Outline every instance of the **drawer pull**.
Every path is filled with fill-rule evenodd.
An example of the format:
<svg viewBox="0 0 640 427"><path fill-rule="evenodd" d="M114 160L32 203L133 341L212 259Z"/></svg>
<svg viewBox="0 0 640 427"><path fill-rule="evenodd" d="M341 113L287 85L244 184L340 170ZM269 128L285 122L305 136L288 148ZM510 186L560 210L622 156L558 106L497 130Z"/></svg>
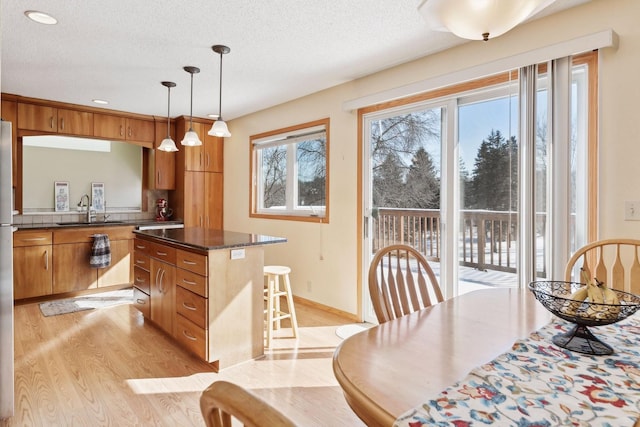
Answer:
<svg viewBox="0 0 640 427"><path fill-rule="evenodd" d="M195 265L198 263L191 261L187 260L183 260L183 263L189 265Z"/></svg>
<svg viewBox="0 0 640 427"><path fill-rule="evenodd" d="M136 245L136 247L134 248L139 249L146 249L146 246L142 245Z"/></svg>
<svg viewBox="0 0 640 427"><path fill-rule="evenodd" d="M142 299L136 299L137 304L146 305L146 301Z"/></svg>
<svg viewBox="0 0 640 427"><path fill-rule="evenodd" d="M188 339L193 341L197 341L197 338L191 335L186 331L183 330L182 334Z"/></svg>
<svg viewBox="0 0 640 427"><path fill-rule="evenodd" d="M145 264L145 261L143 260L136 260L136 264Z"/></svg>
<svg viewBox="0 0 640 427"><path fill-rule="evenodd" d="M137 277L135 278L136 282L141 283L145 282L145 280L139 277Z"/></svg>
<svg viewBox="0 0 640 427"><path fill-rule="evenodd" d="M190 281L186 279L183 278L183 282L188 285L196 285L196 282L192 281Z"/></svg>
<svg viewBox="0 0 640 427"><path fill-rule="evenodd" d="M183 307L191 311L197 311L197 308L195 306L189 305L188 304L183 302Z"/></svg>
<svg viewBox="0 0 640 427"><path fill-rule="evenodd" d="M156 254L160 256L164 256L168 255L168 254L164 252L156 251Z"/></svg>

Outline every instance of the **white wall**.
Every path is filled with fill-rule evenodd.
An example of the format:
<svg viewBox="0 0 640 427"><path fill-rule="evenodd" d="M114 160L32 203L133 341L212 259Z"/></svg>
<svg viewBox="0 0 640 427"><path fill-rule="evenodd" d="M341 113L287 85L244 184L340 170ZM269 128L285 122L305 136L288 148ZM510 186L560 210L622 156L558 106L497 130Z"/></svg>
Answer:
<svg viewBox="0 0 640 427"><path fill-rule="evenodd" d="M470 67L607 29L613 29L619 36L619 49L605 49L600 56L600 208L600 238L625 236L640 239L640 222L623 221L624 200L640 200L638 169L640 161L640 135L638 70L640 66L640 26L636 23L640 13L640 3L636 0L594 0L586 4L521 26L502 36L485 43L473 42L278 106L231 121L229 126L233 136L225 141L225 193L224 208L225 228L286 237L289 243L266 247L265 262L271 264L284 264L292 267L292 287L295 295L350 313L358 313L357 288L357 217L357 113L342 111L342 104L346 101ZM331 118L330 141L330 224L321 225L286 221L249 218L249 136L255 134L326 117Z"/></svg>

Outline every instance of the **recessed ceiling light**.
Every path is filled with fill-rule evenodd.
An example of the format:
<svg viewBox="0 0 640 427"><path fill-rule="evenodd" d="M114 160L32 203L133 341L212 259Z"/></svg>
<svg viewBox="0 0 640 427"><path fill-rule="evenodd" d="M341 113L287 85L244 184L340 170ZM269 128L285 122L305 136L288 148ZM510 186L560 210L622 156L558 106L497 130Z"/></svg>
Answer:
<svg viewBox="0 0 640 427"><path fill-rule="evenodd" d="M219 114L208 114L207 116L211 118L215 119L219 118Z"/></svg>
<svg viewBox="0 0 640 427"><path fill-rule="evenodd" d="M108 101L99 99L93 99L92 101L97 104L105 105L109 103Z"/></svg>
<svg viewBox="0 0 640 427"><path fill-rule="evenodd" d="M58 23L57 19L43 12L31 10L23 12L27 17L35 22L47 25L53 25Z"/></svg>

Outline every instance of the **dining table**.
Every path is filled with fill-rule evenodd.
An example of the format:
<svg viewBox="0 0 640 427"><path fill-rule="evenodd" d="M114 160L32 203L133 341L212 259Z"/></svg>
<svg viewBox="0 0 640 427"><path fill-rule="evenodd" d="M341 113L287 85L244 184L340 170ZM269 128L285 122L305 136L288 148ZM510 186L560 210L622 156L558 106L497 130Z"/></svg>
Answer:
<svg viewBox="0 0 640 427"><path fill-rule="evenodd" d="M515 341L525 337L550 322L552 315L535 298L529 290L518 288L491 288L469 292L415 312L372 327L345 339L334 352L333 361L334 374L350 407L369 426L392 426L399 416L461 379L474 368L493 359L511 348Z"/></svg>

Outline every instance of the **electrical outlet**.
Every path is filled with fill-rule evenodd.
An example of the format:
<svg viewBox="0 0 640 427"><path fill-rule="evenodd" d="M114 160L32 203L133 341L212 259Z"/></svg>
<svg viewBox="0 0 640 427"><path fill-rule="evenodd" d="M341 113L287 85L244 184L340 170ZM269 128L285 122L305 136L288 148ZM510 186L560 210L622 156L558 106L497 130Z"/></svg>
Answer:
<svg viewBox="0 0 640 427"><path fill-rule="evenodd" d="M640 221L640 201L625 201L625 208L624 206L625 218L623 218L627 221Z"/></svg>

